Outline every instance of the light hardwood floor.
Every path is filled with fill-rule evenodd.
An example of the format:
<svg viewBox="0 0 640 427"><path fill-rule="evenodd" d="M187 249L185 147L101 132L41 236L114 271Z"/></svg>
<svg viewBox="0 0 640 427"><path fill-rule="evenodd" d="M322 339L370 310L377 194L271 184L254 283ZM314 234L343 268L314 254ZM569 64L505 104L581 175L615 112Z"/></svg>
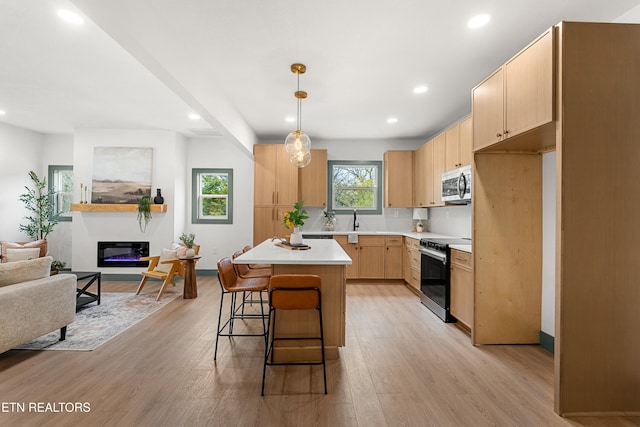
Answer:
<svg viewBox="0 0 640 427"><path fill-rule="evenodd" d="M265 397L260 397L260 391L264 345L260 338L221 338L217 363L212 361L220 291L216 278L198 278L198 298L193 300L178 299L92 352L56 351L7 351L0 356L0 426L194 426L224 425L259 426L571 426L640 426L640 417L620 417L563 419L553 413L553 356L537 346L471 346L468 335L453 325L444 323L419 303L417 297L402 285L347 285L347 345L340 350L340 360L327 361L328 395L322 394L321 367L268 367ZM90 402L90 413L21 413L6 411L9 402ZM135 291L136 283L103 283L103 291ZM180 286L167 292L181 292ZM144 292L158 291L152 286Z"/></svg>

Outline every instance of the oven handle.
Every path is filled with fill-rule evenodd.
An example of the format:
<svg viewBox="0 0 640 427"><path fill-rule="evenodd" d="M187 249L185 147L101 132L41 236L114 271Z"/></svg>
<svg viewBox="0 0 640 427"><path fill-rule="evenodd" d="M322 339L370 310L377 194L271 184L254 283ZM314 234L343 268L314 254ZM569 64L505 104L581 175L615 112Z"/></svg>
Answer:
<svg viewBox="0 0 640 427"><path fill-rule="evenodd" d="M419 250L422 254L439 260L444 264L446 264L447 260L446 254L442 254L442 253L425 248L420 248Z"/></svg>

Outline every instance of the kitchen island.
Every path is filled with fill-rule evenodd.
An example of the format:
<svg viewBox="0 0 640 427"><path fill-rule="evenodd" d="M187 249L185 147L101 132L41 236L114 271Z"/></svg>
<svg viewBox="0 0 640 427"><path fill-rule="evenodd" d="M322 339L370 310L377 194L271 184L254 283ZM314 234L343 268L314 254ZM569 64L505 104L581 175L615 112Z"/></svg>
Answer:
<svg viewBox="0 0 640 427"><path fill-rule="evenodd" d="M334 239L308 240L302 242L311 247L307 250L292 250L275 245L280 241L268 239L235 259L234 264L271 264L273 274L316 274L322 278L322 307L325 347L325 358L330 359L338 359L338 347L345 346L346 304L346 289L345 266L353 263L351 259ZM278 336L291 336L317 333L317 313L313 311L278 311ZM308 359L311 354L315 355L318 351L313 351L313 347L303 349L292 343L281 342L282 346L277 347L278 360L289 361L303 358Z"/></svg>

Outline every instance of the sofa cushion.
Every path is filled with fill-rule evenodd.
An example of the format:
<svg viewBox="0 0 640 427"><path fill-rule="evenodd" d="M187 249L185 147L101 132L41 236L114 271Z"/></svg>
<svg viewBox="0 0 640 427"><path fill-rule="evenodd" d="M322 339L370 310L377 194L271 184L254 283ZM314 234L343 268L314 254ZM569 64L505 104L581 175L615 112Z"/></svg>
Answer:
<svg viewBox="0 0 640 427"><path fill-rule="evenodd" d="M168 273L173 265L169 263L165 264L161 262L171 260L178 259L177 257L176 250L168 249L164 248L161 253L158 263L154 270L163 272Z"/></svg>
<svg viewBox="0 0 640 427"><path fill-rule="evenodd" d="M44 257L47 252L47 241L45 238L40 240L23 243L12 242L4 241L0 242L2 259L5 260L7 255L7 250L10 249L38 248L40 249L40 257Z"/></svg>
<svg viewBox="0 0 640 427"><path fill-rule="evenodd" d="M18 261L0 264L0 286L5 286L37 279L48 277L50 274L51 265L53 258L49 256L30 260Z"/></svg>
<svg viewBox="0 0 640 427"><path fill-rule="evenodd" d="M6 258L3 260L6 262L12 262L26 260L34 259L40 257L40 248L28 248L20 249L8 248Z"/></svg>

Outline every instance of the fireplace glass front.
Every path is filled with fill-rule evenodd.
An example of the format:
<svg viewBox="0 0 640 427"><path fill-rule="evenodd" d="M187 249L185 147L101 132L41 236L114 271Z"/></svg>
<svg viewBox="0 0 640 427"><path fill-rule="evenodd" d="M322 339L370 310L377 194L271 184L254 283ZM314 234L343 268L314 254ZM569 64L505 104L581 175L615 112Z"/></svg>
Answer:
<svg viewBox="0 0 640 427"><path fill-rule="evenodd" d="M149 242L98 242L98 250L97 267L143 267L148 265L148 261L140 261L140 258L149 256Z"/></svg>

